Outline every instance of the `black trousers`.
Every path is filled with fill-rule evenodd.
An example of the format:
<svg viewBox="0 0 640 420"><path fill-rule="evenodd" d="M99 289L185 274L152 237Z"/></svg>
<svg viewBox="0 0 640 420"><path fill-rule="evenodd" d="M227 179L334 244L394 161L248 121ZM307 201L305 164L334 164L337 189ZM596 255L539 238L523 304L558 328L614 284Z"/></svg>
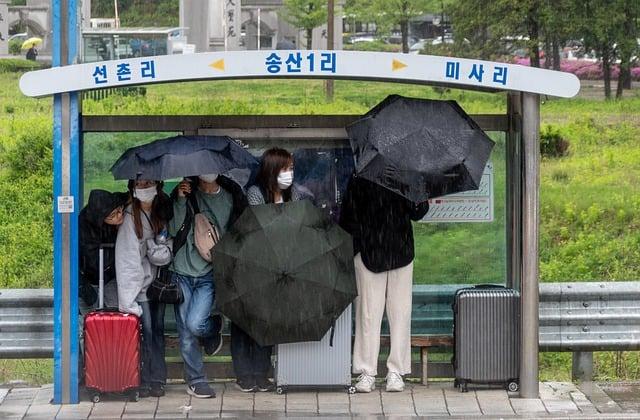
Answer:
<svg viewBox="0 0 640 420"><path fill-rule="evenodd" d="M230 327L231 337L231 352L233 363L233 367L237 378L260 377L267 377L269 370L272 351L272 346L261 346L243 330L232 322Z"/></svg>

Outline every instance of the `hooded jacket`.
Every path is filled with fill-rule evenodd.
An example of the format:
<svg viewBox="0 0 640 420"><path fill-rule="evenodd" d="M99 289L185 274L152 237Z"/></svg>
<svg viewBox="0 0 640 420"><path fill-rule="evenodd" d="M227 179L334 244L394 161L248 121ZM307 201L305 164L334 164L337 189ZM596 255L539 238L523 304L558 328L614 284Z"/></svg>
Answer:
<svg viewBox="0 0 640 420"><path fill-rule="evenodd" d="M98 284L99 276L99 250L100 244L115 244L118 227L104 223L104 219L115 209L126 204L129 197L127 193L114 193L103 190L91 190L89 197L88 204L80 211L79 219L80 285ZM113 248L104 248L105 284L115 278L115 257Z"/></svg>

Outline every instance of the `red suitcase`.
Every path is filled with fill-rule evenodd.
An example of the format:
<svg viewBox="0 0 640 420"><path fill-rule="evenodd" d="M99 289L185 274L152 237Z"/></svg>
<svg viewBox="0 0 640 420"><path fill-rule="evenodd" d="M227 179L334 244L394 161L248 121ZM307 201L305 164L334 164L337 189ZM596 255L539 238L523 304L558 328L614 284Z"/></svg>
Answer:
<svg viewBox="0 0 640 420"><path fill-rule="evenodd" d="M130 400L138 401L138 389L140 385L140 322L137 316L130 314L122 313L112 309L103 309L104 291L104 276L101 268L99 282L99 309L88 314L84 321L84 347L85 385L91 396L93 402L99 402L101 394L109 392L128 393ZM100 267L103 268L103 245L100 249Z"/></svg>

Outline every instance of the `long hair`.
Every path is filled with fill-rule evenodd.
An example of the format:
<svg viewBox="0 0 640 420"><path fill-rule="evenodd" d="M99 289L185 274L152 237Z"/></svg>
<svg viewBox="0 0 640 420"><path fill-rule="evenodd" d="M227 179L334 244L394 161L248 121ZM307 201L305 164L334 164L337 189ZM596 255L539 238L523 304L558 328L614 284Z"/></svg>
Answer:
<svg viewBox="0 0 640 420"><path fill-rule="evenodd" d="M156 235L162 231L168 221L163 216L167 214L165 207L170 205L169 198L163 191L163 182L159 181L156 186L157 194L153 199L151 213L150 217L151 227L153 231ZM142 212L140 200L134 197L135 184L135 180L129 180L128 187L134 223L135 232L138 239L142 239L143 235Z"/></svg>
<svg viewBox="0 0 640 420"><path fill-rule="evenodd" d="M266 195L265 200L266 203L273 203L275 194L279 189L277 179L280 172L288 167L293 161L293 156L287 150L280 148L271 148L264 152L261 162L259 171L257 176L256 181ZM281 191L283 200L286 202L291 200L291 187Z"/></svg>

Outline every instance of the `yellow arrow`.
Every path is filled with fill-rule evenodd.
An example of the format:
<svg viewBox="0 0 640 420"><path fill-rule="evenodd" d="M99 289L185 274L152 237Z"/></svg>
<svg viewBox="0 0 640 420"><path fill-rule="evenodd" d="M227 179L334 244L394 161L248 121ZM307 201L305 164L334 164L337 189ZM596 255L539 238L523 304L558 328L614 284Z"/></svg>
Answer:
<svg viewBox="0 0 640 420"><path fill-rule="evenodd" d="M395 59L393 59L392 62L392 71L394 71L407 67L407 65Z"/></svg>
<svg viewBox="0 0 640 420"><path fill-rule="evenodd" d="M225 70L225 66L224 59L220 59L210 64L209 66L213 68L218 70L223 71Z"/></svg>

